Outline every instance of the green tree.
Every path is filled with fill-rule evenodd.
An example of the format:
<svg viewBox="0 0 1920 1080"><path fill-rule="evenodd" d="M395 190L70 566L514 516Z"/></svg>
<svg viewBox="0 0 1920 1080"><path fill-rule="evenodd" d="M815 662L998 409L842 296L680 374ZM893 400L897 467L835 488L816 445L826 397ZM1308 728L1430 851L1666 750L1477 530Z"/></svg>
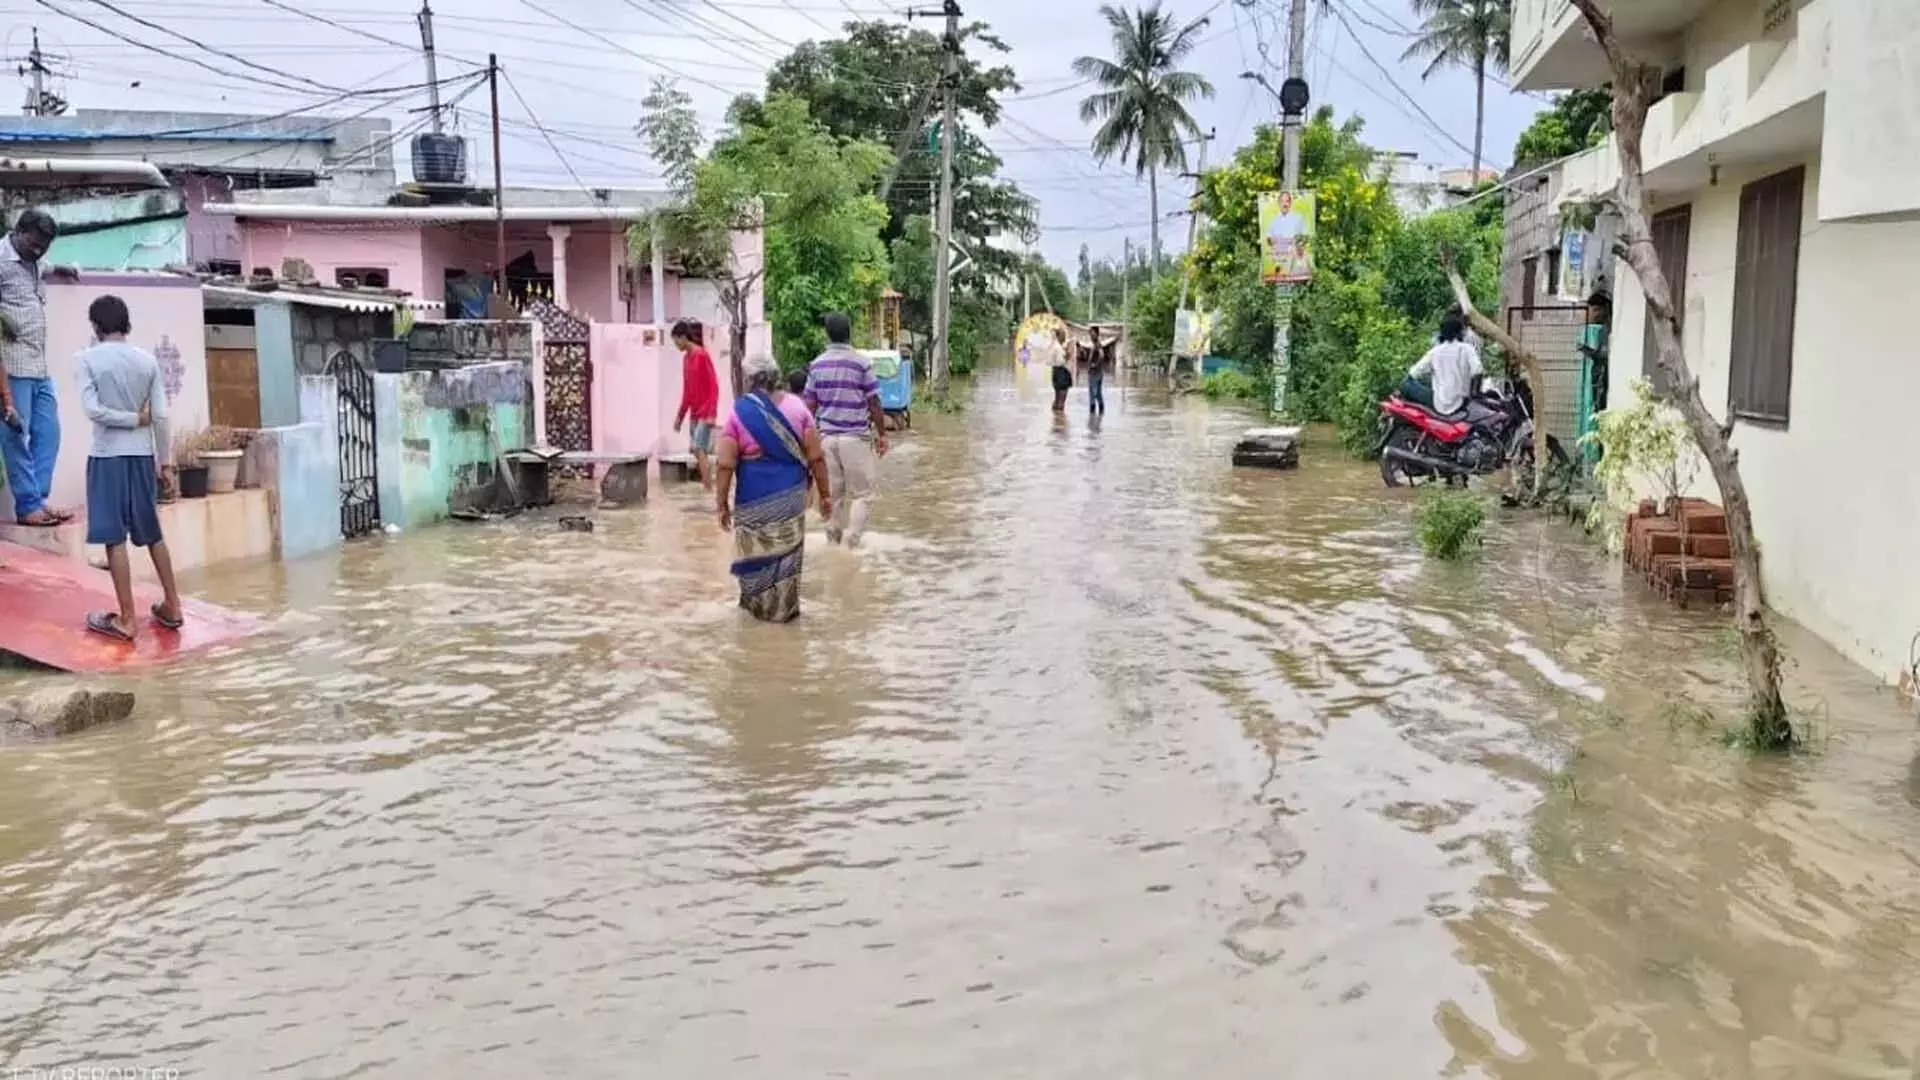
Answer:
<svg viewBox="0 0 1920 1080"><path fill-rule="evenodd" d="M733 110L729 125L703 160L690 156L700 137L686 95L665 84L656 84L640 126L652 156L680 186L660 222L678 263L693 271L723 278L723 299L730 313L736 379L744 346L746 299L756 283L764 288L777 358L787 365L802 362L824 346L821 316L834 309L859 314L878 295L888 278L887 250L880 236L887 219L884 205L870 193L892 157L876 143L835 137L814 121L804 100L784 93ZM763 229L765 268L745 271L731 263L731 232L758 225Z"/></svg>
<svg viewBox="0 0 1920 1080"><path fill-rule="evenodd" d="M1549 108L1538 113L1532 124L1519 136L1512 158L1516 167L1541 165L1598 146L1611 128L1611 87L1602 87L1577 90L1556 96Z"/></svg>
<svg viewBox="0 0 1920 1080"><path fill-rule="evenodd" d="M1510 0L1412 0L1413 11L1423 19L1422 33L1406 50L1402 58L1428 61L1423 80L1445 66L1458 66L1473 73L1476 93L1476 120L1472 158L1473 175L1477 183L1484 157L1486 83L1489 76L1507 70L1510 36Z"/></svg>
<svg viewBox="0 0 1920 1080"><path fill-rule="evenodd" d="M939 35L898 22L849 22L844 38L802 44L772 67L767 78L768 93L789 93L806 99L813 116L835 135L894 147L899 156L888 198L889 220L884 236L890 244L903 234L910 218L933 213L939 173L938 112L933 92L941 78L945 57ZM962 50L955 87L959 131L955 147L955 237L974 259L968 273L955 283L955 289L980 292L987 281L1016 273L1019 255L986 243L991 236L1028 236L1035 226L1035 204L1016 185L999 177L1003 162L976 133L997 126L1002 116L1000 96L1020 88L1011 66L978 62L973 55L998 56L1009 48L981 22L961 29Z"/></svg>
<svg viewBox="0 0 1920 1080"><path fill-rule="evenodd" d="M1079 104L1082 121L1099 124L1090 144L1098 161L1129 157L1137 175L1148 179L1152 220L1149 258L1157 265L1161 250L1157 177L1161 168L1185 169L1187 162L1185 139L1198 139L1201 130L1188 109L1189 103L1214 96L1214 87L1203 75L1177 69L1197 46L1200 31L1209 24L1205 16L1178 27L1172 15L1163 11L1158 1L1130 12L1107 4L1098 9L1111 30L1113 58L1082 56L1072 63L1075 73L1101 87Z"/></svg>
<svg viewBox="0 0 1920 1080"><path fill-rule="evenodd" d="M825 347L822 317L832 310L858 315L877 297L888 279L888 257L881 235L888 219L885 207L871 192L891 161L890 151L876 143L835 137L813 119L804 98L776 92L754 111L754 123L740 123L715 143L707 169L721 173L715 183L758 194L766 203L765 254L767 311L777 356L787 367L804 362Z"/></svg>

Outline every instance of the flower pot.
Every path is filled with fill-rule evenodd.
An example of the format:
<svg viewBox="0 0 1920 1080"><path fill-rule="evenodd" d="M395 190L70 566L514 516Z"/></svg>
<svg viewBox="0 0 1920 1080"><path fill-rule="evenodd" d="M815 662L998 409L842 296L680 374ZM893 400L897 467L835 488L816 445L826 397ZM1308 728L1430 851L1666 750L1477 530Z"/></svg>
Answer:
<svg viewBox="0 0 1920 1080"><path fill-rule="evenodd" d="M203 498L208 494L209 480L209 469L203 465L179 467L176 472L180 498Z"/></svg>
<svg viewBox="0 0 1920 1080"><path fill-rule="evenodd" d="M223 450L219 451L202 451L201 462L208 472L207 488L210 493L228 493L235 490L241 459L245 452L238 450Z"/></svg>

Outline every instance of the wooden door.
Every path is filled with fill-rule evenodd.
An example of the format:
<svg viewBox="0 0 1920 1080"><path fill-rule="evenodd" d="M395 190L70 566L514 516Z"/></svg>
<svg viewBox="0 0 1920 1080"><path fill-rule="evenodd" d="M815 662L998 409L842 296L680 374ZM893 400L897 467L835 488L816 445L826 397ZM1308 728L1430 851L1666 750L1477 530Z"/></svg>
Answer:
<svg viewBox="0 0 1920 1080"><path fill-rule="evenodd" d="M249 348L207 348L209 408L211 424L237 428L256 429L261 426L261 408L256 351Z"/></svg>

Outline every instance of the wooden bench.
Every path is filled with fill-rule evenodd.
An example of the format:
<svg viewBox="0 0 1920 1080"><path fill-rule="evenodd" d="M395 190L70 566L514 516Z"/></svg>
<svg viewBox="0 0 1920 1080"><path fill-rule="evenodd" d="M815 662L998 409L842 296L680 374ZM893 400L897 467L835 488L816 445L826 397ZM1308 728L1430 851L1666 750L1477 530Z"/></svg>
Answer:
<svg viewBox="0 0 1920 1080"><path fill-rule="evenodd" d="M587 451L564 451L549 447L535 447L505 452L502 457L516 469L516 479L523 503L527 505L546 505L551 502L550 471L553 464L580 464L606 467L600 481L600 496L604 506L621 507L644 503L647 491L647 466L650 459L648 454L602 453Z"/></svg>

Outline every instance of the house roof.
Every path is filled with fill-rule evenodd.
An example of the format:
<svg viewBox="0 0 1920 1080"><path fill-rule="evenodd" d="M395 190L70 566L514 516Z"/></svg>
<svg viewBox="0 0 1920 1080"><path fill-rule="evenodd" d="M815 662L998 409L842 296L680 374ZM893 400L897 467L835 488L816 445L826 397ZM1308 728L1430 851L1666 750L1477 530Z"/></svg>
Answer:
<svg viewBox="0 0 1920 1080"><path fill-rule="evenodd" d="M659 202L640 205L560 206L507 205L498 214L494 207L461 205L421 206L360 206L316 204L209 203L204 206L207 213L260 221L361 222L400 222L424 224L446 224L495 221L498 217L508 221L581 222L627 222L644 218L659 206Z"/></svg>
<svg viewBox="0 0 1920 1080"><path fill-rule="evenodd" d="M402 307L417 313L439 313L445 311L445 303L418 299L403 293L369 290L330 289L287 282L273 282L270 289L207 282L202 284L205 307L217 309L245 309L277 304L287 304L363 313L391 312Z"/></svg>

